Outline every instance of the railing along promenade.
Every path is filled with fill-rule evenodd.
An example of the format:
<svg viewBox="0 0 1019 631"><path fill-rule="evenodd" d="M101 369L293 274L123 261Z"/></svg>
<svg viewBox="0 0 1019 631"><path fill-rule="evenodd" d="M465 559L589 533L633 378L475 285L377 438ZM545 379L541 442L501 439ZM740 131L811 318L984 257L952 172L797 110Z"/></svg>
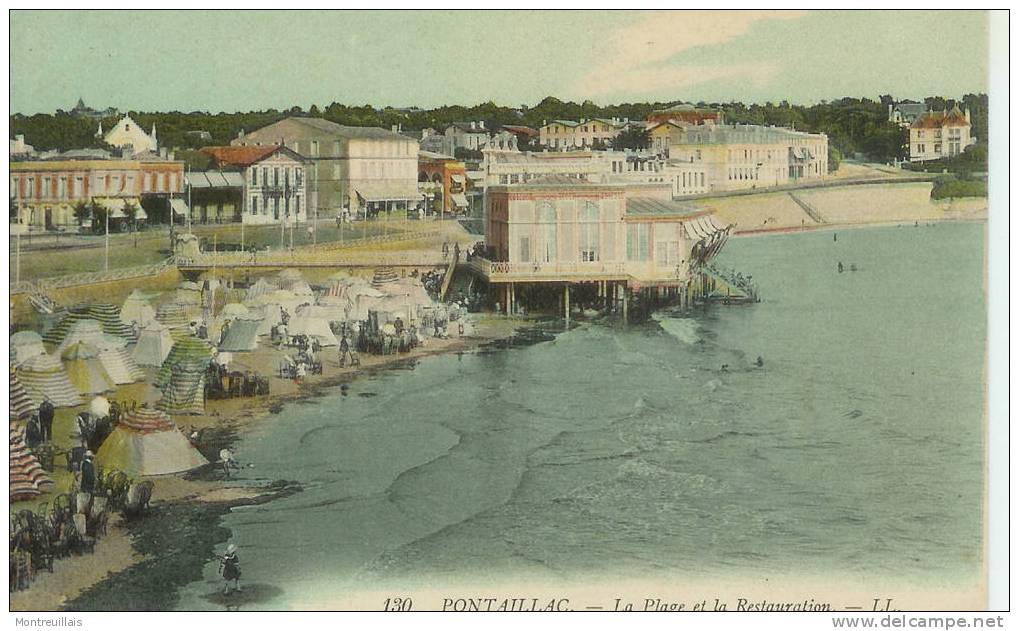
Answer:
<svg viewBox="0 0 1019 631"><path fill-rule="evenodd" d="M166 271L174 266L175 262L171 258L162 262L143 266L127 267L98 272L88 272L39 278L32 281L23 281L10 284L10 294L45 292L57 289L87 285L157 275Z"/></svg>

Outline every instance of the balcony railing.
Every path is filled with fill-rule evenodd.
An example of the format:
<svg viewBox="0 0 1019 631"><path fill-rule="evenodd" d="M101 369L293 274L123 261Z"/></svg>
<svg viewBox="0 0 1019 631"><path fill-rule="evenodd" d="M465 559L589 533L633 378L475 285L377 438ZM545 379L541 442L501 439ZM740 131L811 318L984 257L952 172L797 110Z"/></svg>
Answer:
<svg viewBox="0 0 1019 631"><path fill-rule="evenodd" d="M465 263L467 267L493 281L544 281L588 279L599 280L630 278L641 281L680 281L688 277L685 269L675 265L659 266L652 262L536 262L527 263L490 261L486 259L475 257Z"/></svg>

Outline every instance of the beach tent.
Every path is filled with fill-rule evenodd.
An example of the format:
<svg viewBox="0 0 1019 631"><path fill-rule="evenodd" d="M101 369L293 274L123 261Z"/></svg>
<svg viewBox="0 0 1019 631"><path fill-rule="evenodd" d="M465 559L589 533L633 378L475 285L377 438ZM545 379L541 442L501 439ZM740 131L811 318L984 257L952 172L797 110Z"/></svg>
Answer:
<svg viewBox="0 0 1019 631"><path fill-rule="evenodd" d="M310 286L302 276L299 271L292 269L284 269L274 280L275 287L281 290L288 291L299 296L310 296L314 293Z"/></svg>
<svg viewBox="0 0 1019 631"><path fill-rule="evenodd" d="M252 313L250 308L240 303L230 303L225 305L209 326L208 333L210 340L214 340L222 341L220 338L223 324L228 320L232 321L240 317L247 317Z"/></svg>
<svg viewBox="0 0 1019 631"><path fill-rule="evenodd" d="M347 315L350 310L347 305L321 305L306 305L302 306L297 309L296 315L322 319L328 322L343 322L347 320Z"/></svg>
<svg viewBox="0 0 1019 631"><path fill-rule="evenodd" d="M305 335L311 338L317 339L320 346L335 346L339 343L331 330L328 321L318 318L307 316L296 315L290 319L288 326L288 332L290 336L299 335Z"/></svg>
<svg viewBox="0 0 1019 631"><path fill-rule="evenodd" d="M53 487L53 481L42 467L36 457L27 447L24 441L24 432L15 419L11 419L9 426L9 498L11 502L34 498Z"/></svg>
<svg viewBox="0 0 1019 631"><path fill-rule="evenodd" d="M33 401L41 403L45 398L49 398L54 407L73 407L81 404L81 399L77 390L70 381L59 359L49 354L41 354L28 359L17 367L16 376L25 388Z"/></svg>
<svg viewBox="0 0 1019 631"><path fill-rule="evenodd" d="M23 419L28 417L38 409L28 392L17 377L14 366L10 365L10 384L9 393L10 419Z"/></svg>
<svg viewBox="0 0 1019 631"><path fill-rule="evenodd" d="M98 321L87 319L75 321L57 351L62 353L78 342L83 342L98 349L98 357L104 368L115 384L124 384L136 382L144 378L144 374L128 352L126 348L126 341L122 338L104 333Z"/></svg>
<svg viewBox="0 0 1019 631"><path fill-rule="evenodd" d="M169 329L171 335L176 339L192 335L189 326L192 319L186 306L173 303L167 303L162 305L157 309L156 316L157 322L164 325Z"/></svg>
<svg viewBox="0 0 1019 631"><path fill-rule="evenodd" d="M141 330L138 341L131 356L137 364L149 366L161 366L173 347L174 341L167 327L157 322L153 322Z"/></svg>
<svg viewBox="0 0 1019 631"><path fill-rule="evenodd" d="M57 352L61 353L69 347L78 342L83 341L100 349L107 348L124 348L127 344L127 339L104 333L101 325L97 320L89 319L79 319L71 324L62 341L57 348Z"/></svg>
<svg viewBox="0 0 1019 631"><path fill-rule="evenodd" d="M99 359L99 349L85 342L77 342L65 350L62 355L69 380L82 394L96 394L109 391L114 389L114 382L105 369Z"/></svg>
<svg viewBox="0 0 1019 631"><path fill-rule="evenodd" d="M155 378L155 386L162 388L169 380L173 365L184 362L198 362L203 364L203 369L207 367L213 356L213 350L207 342L191 336L179 340L175 342L166 358L161 365L160 369Z"/></svg>
<svg viewBox="0 0 1019 631"><path fill-rule="evenodd" d="M23 330L15 333L10 336L10 359L16 363L20 363L33 356L45 353L42 337L37 332L29 330Z"/></svg>
<svg viewBox="0 0 1019 631"><path fill-rule="evenodd" d="M251 308L251 317L260 319L258 335L270 335L272 328L282 322L282 308L278 305L271 304L269 305L264 305Z"/></svg>
<svg viewBox="0 0 1019 631"><path fill-rule="evenodd" d="M203 362L199 360L185 360L172 365L167 381L161 387L162 397L157 404L158 408L170 414L202 414L205 410L205 379L208 362Z"/></svg>
<svg viewBox="0 0 1019 631"><path fill-rule="evenodd" d="M247 290L245 295L244 302L252 302L276 289L276 287L268 282L264 277L263 277L256 280Z"/></svg>
<svg viewBox="0 0 1019 631"><path fill-rule="evenodd" d="M107 348L99 350L99 359L106 371L117 385L134 383L144 379L145 374L133 357L126 348Z"/></svg>
<svg viewBox="0 0 1019 631"><path fill-rule="evenodd" d="M97 464L108 470L117 469L131 476L151 476L185 472L209 463L178 429L171 419L163 412L147 407L141 407L124 415L96 454Z"/></svg>
<svg viewBox="0 0 1019 631"><path fill-rule="evenodd" d="M227 351L236 352L257 350L257 340L262 323L262 318L254 318L250 317L239 317L232 320L226 334L220 343L219 347L221 351Z"/></svg>
<svg viewBox="0 0 1019 631"><path fill-rule="evenodd" d="M139 326L144 326L152 322L155 318L155 311L151 305L149 296L137 289L130 294L121 307L121 319L128 323L134 322Z"/></svg>
<svg viewBox="0 0 1019 631"><path fill-rule="evenodd" d="M61 344L75 322L88 319L98 321L104 333L122 338L133 342L134 334L133 328L121 320L119 312L115 306L107 304L89 304L72 308L57 324L43 335L44 341L55 346Z"/></svg>

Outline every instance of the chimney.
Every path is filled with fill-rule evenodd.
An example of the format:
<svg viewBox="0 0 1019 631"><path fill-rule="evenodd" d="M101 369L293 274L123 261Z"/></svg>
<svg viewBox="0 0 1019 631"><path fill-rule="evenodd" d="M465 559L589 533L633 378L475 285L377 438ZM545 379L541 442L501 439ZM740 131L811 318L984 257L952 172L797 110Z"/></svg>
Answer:
<svg viewBox="0 0 1019 631"><path fill-rule="evenodd" d="M470 124L470 128L471 130L475 130L476 128L476 123L475 121L471 121Z"/></svg>
<svg viewBox="0 0 1019 631"><path fill-rule="evenodd" d="M243 128L242 128L238 131L237 136L238 140L239 139L243 137L245 134L245 132Z"/></svg>
<svg viewBox="0 0 1019 631"><path fill-rule="evenodd" d="M398 129L398 127L395 123L394 125L391 125L391 131L395 133L397 133Z"/></svg>
<svg viewBox="0 0 1019 631"><path fill-rule="evenodd" d="M967 107L965 110L965 118L967 123L971 123L971 115L970 108ZM22 138L24 137L20 137L18 138Z"/></svg>
<svg viewBox="0 0 1019 631"><path fill-rule="evenodd" d="M18 144L23 145L24 145L25 139L24 141L25 138L23 134L20 134L16 135L16 140ZM967 111L967 120L968 118L968 109Z"/></svg>

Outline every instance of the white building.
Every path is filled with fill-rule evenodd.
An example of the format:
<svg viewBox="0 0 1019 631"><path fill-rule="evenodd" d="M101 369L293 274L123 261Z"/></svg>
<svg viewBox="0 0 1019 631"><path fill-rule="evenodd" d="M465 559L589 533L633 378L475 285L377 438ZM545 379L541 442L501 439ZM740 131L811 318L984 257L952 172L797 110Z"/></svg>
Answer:
<svg viewBox="0 0 1019 631"><path fill-rule="evenodd" d="M284 146L270 145L266 146L239 146L207 147L200 150L212 158L216 168L237 171L243 174L242 209L242 222L248 224L299 224L308 220L308 165L302 156Z"/></svg>
<svg viewBox="0 0 1019 631"><path fill-rule="evenodd" d="M959 155L969 146L976 143L976 138L971 136L970 112L967 108L964 114L957 105L950 110L939 112L929 111L916 119L910 126L910 161L926 161Z"/></svg>
<svg viewBox="0 0 1019 631"><path fill-rule="evenodd" d="M491 135L491 130L487 129L484 121L471 121L467 122L455 122L445 129L444 138L443 153L450 155L455 155L455 150L461 148L473 151L480 151L487 143Z"/></svg>
<svg viewBox="0 0 1019 631"><path fill-rule="evenodd" d="M145 152L157 153L158 145L155 124L151 127L151 132L147 132L128 116L125 115L110 131L104 134L100 122L96 137L102 137L105 143L120 149L130 148L132 155Z"/></svg>

